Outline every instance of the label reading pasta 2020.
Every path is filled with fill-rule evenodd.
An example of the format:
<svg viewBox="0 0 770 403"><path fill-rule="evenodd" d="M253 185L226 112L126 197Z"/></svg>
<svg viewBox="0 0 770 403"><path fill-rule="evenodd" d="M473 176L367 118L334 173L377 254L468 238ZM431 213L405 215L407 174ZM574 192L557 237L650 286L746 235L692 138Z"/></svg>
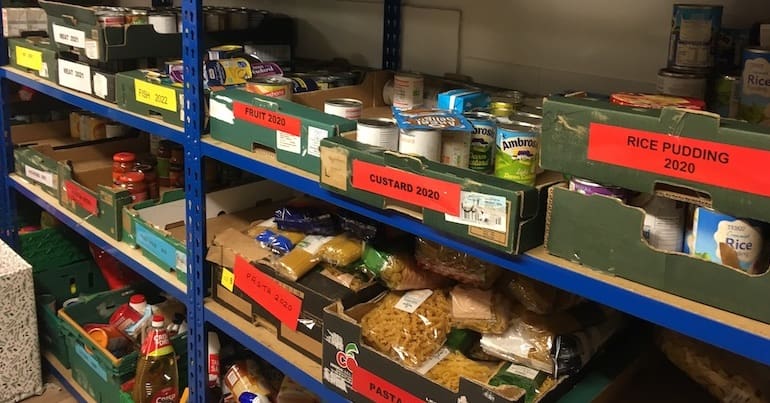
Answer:
<svg viewBox="0 0 770 403"><path fill-rule="evenodd" d="M399 300L394 307L405 312L410 313L414 313L419 306L427 300L432 294L434 290L426 289L421 290L417 290L406 292Z"/></svg>

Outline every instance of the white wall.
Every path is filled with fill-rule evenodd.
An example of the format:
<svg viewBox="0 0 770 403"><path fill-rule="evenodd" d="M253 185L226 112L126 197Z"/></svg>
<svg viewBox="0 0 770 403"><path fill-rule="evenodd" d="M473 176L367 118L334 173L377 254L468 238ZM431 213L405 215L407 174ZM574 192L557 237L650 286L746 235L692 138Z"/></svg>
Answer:
<svg viewBox="0 0 770 403"><path fill-rule="evenodd" d="M608 92L615 90L652 90L658 69L665 65L673 0L404 0L404 68L439 74L449 72L465 74L481 82L541 93L568 88ZM381 64L382 3L376 0L219 0L209 4L256 7L285 12L297 18L299 34L298 55L315 58L344 57L354 63L376 66ZM699 4L724 4L723 26L746 27L758 19L770 19L770 0L698 0Z"/></svg>

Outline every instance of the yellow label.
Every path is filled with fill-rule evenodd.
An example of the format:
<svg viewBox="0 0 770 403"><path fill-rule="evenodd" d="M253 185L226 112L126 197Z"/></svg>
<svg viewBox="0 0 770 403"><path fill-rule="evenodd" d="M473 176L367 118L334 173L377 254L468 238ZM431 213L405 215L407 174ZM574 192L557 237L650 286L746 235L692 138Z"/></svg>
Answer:
<svg viewBox="0 0 770 403"><path fill-rule="evenodd" d="M135 78L135 97L136 101L170 111L175 112L177 111L176 91L173 89L150 83Z"/></svg>
<svg viewBox="0 0 770 403"><path fill-rule="evenodd" d="M170 344L163 347L161 347L153 351L148 354L149 357L160 357L173 354L174 352L173 348Z"/></svg>
<svg viewBox="0 0 770 403"><path fill-rule="evenodd" d="M38 71L42 70L42 52L33 50L19 46L16 46L16 61L18 65L31 69Z"/></svg>
<svg viewBox="0 0 770 403"><path fill-rule="evenodd" d="M225 287L228 291L233 292L234 280L234 273L226 268L222 267L221 281L221 285Z"/></svg>

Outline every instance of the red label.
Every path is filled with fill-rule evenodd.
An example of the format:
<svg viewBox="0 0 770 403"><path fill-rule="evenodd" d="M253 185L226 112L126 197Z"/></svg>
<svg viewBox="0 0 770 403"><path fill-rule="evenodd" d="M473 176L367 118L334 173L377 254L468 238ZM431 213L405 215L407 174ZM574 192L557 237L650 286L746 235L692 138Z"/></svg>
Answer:
<svg viewBox="0 0 770 403"><path fill-rule="evenodd" d="M301 123L300 119L266 109L239 102L233 102L234 116L238 119L252 123L259 126L288 133L295 136L299 136L301 132Z"/></svg>
<svg viewBox="0 0 770 403"><path fill-rule="evenodd" d="M352 374L352 388L360 394L376 403L391 403L395 402L408 403L424 403L425 401L416 397L408 392L367 370L360 367L351 368Z"/></svg>
<svg viewBox="0 0 770 403"><path fill-rule="evenodd" d="M98 215L98 206L96 197L92 195L71 181L65 181L65 189L67 193L67 197L85 210L94 215Z"/></svg>
<svg viewBox="0 0 770 403"><path fill-rule="evenodd" d="M153 403L175 403L178 401L177 396L177 391L172 387L165 387L160 390L151 397L149 401Z"/></svg>
<svg viewBox="0 0 770 403"><path fill-rule="evenodd" d="M296 330L302 303L301 299L281 286L279 282L275 280L268 275L257 269L240 256L236 256L234 268L234 285L238 287L256 302L281 321L281 322L292 330Z"/></svg>
<svg viewBox="0 0 770 403"><path fill-rule="evenodd" d="M770 161L770 151L767 151L720 143L595 123L590 124L587 158L590 160L639 170L763 196L770 196L770 175L758 168Z"/></svg>
<svg viewBox="0 0 770 403"><path fill-rule="evenodd" d="M422 207L456 216L460 214L460 199L461 185L430 178L400 170L369 163L355 159L352 164L352 186L356 188Z"/></svg>
<svg viewBox="0 0 770 403"><path fill-rule="evenodd" d="M220 365L219 354L209 354L208 372L209 386L213 387L217 386L219 378L220 372Z"/></svg>

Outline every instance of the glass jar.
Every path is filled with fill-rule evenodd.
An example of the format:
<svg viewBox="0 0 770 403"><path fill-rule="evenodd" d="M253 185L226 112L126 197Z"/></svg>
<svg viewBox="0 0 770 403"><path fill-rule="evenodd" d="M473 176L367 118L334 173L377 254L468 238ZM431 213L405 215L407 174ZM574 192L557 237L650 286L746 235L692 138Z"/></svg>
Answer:
<svg viewBox="0 0 770 403"><path fill-rule="evenodd" d="M144 181L146 184L148 197L151 199L159 199L159 185L157 176L155 168L152 164L144 162L136 164L136 171L144 174Z"/></svg>
<svg viewBox="0 0 770 403"><path fill-rule="evenodd" d="M158 182L160 186L166 187L170 187L169 172L169 160L171 156L171 152L174 142L167 140L161 140L158 145L156 173L158 178Z"/></svg>
<svg viewBox="0 0 770 403"><path fill-rule="evenodd" d="M141 172L128 172L119 177L118 187L128 190L132 196L133 202L138 202L146 200L148 196L147 185L145 182L145 175Z"/></svg>
<svg viewBox="0 0 770 403"><path fill-rule="evenodd" d="M171 156L169 160L169 181L171 187L184 187L184 153L182 145L174 145L171 151Z"/></svg>
<svg viewBox="0 0 770 403"><path fill-rule="evenodd" d="M128 152L120 152L113 155L113 162L112 175L113 183L117 184L120 177L125 174L134 170L135 166L136 157L134 153Z"/></svg>

